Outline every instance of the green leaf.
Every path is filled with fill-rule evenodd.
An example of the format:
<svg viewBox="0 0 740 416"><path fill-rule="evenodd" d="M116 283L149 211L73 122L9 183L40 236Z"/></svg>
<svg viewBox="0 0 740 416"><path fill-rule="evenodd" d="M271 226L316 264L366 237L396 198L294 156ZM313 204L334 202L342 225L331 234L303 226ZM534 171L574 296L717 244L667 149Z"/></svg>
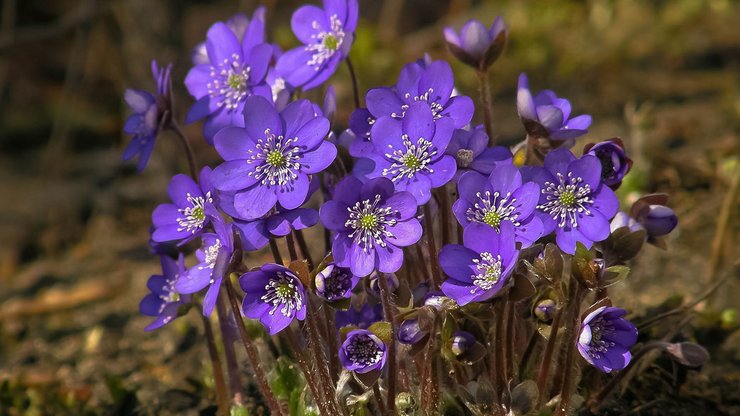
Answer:
<svg viewBox="0 0 740 416"><path fill-rule="evenodd" d="M623 280L628 276L630 272L630 268L626 266L622 265L617 265L606 268L602 277L599 282L599 287L608 287L619 282Z"/></svg>

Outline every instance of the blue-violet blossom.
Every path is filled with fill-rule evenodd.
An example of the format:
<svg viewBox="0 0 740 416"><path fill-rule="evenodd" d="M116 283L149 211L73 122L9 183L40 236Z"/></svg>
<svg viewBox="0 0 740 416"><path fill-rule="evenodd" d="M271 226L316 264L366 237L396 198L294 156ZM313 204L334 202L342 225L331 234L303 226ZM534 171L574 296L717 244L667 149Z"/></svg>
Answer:
<svg viewBox="0 0 740 416"><path fill-rule="evenodd" d="M582 115L571 118L571 105L567 99L559 98L552 90L544 90L540 92L533 98L529 89L527 76L523 72L519 77L517 99L517 106L518 112L528 134L534 137L542 137L554 140L562 140L573 139L586 134L591 122L591 115Z"/></svg>
<svg viewBox="0 0 740 416"><path fill-rule="evenodd" d="M289 269L280 265L268 263L256 270L245 273L239 279L240 285L245 294L242 309L245 316L252 319L259 319L272 336L288 326L295 319L304 320L306 315L306 293L303 285L298 277Z"/></svg>
<svg viewBox="0 0 740 416"><path fill-rule="evenodd" d="M351 330L338 350L339 359L342 364L347 370L362 374L377 370L382 369L386 361L387 356L386 351L387 348L384 342L370 331L363 329Z"/></svg>
<svg viewBox="0 0 740 416"><path fill-rule="evenodd" d="M201 234L210 221L208 213L215 210L214 201L214 191L211 181L212 173L210 167L205 167L200 171L199 184L187 175L179 174L173 177L168 187L167 191L172 203L162 204L155 209L152 215L154 230L151 238L156 242L162 242L180 240L184 243L189 241Z"/></svg>
<svg viewBox="0 0 740 416"><path fill-rule="evenodd" d="M184 264L184 258L182 253L177 261L170 257L161 255L162 275L152 275L147 282L147 287L151 292L142 299L139 306L140 312L144 315L156 317L157 318L144 329L148 331L159 328L168 323L178 316L179 308L189 302L190 298L189 295L180 295L175 289L175 283L186 271Z"/></svg>
<svg viewBox="0 0 740 416"><path fill-rule="evenodd" d="M627 311L614 307L603 306L588 314L583 320L578 340L578 351L584 359L602 372L608 372L625 368L631 360L630 348L636 343L638 332L635 326L623 317Z"/></svg>

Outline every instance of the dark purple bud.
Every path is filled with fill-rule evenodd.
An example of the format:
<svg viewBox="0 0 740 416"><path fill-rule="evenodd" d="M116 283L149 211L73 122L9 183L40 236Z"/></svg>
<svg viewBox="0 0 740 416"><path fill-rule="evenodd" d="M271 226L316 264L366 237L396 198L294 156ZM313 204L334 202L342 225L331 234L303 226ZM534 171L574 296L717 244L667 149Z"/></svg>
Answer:
<svg viewBox="0 0 740 416"><path fill-rule="evenodd" d="M451 298L446 296L440 291L434 291L428 293L426 298L424 302L424 306L430 306L437 310L449 309L457 305L455 301Z"/></svg>
<svg viewBox="0 0 740 416"><path fill-rule="evenodd" d="M462 62L480 71L485 71L496 61L503 51L507 37L507 33L502 18L498 17L489 29L478 20L470 20L463 26L458 34L453 28L449 27L445 28L443 33L449 50L454 56Z"/></svg>
<svg viewBox="0 0 740 416"><path fill-rule="evenodd" d="M552 320L554 316L556 308L556 304L554 300L550 299L543 299L535 306L534 310L534 314L537 318L539 320L544 323L549 324Z"/></svg>
<svg viewBox="0 0 740 416"><path fill-rule="evenodd" d="M455 331L450 339L450 350L455 356L460 357L464 355L470 351L475 344L476 340L474 336L468 332L464 331Z"/></svg>
<svg viewBox="0 0 740 416"><path fill-rule="evenodd" d="M419 324L417 319L408 319L403 321L399 327L398 332L398 340L400 343L409 345L414 344L422 340L427 334L427 332L422 330Z"/></svg>
<svg viewBox="0 0 740 416"><path fill-rule="evenodd" d="M395 291L399 285L399 281L395 274L391 273L380 273L374 272L369 276L368 283L368 292L377 298L380 298L380 287L379 276L384 275L388 282L388 286L391 292Z"/></svg>
<svg viewBox="0 0 740 416"><path fill-rule="evenodd" d="M617 189L621 184L624 177L629 171L632 165L632 160L626 156L623 142L619 137L595 144L587 144L584 149L584 154L588 154L596 156L602 164L602 171L601 176L603 183L613 189Z"/></svg>
<svg viewBox="0 0 740 416"><path fill-rule="evenodd" d="M673 210L667 206L659 205L649 205L649 208L645 215L642 215L636 219L645 229L649 237L658 237L666 235L672 231L677 225L678 219Z"/></svg>

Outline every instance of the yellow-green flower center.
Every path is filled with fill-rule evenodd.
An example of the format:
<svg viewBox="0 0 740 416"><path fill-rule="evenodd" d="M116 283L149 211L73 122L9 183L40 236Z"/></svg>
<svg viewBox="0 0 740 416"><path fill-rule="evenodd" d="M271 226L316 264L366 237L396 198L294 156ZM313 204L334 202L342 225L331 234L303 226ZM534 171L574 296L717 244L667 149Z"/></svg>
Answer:
<svg viewBox="0 0 740 416"><path fill-rule="evenodd" d="M275 289L276 294L281 298L288 298L293 296L294 290L288 283L280 283Z"/></svg>
<svg viewBox="0 0 740 416"><path fill-rule="evenodd" d="M410 153L407 153L407 154L403 156L402 161L403 165L407 168L411 170L417 170L421 166L419 158L415 155Z"/></svg>
<svg viewBox="0 0 740 416"><path fill-rule="evenodd" d="M240 91L246 88L246 78L242 74L236 73L231 73L227 79L227 83L230 88L235 91Z"/></svg>
<svg viewBox="0 0 740 416"><path fill-rule="evenodd" d="M269 152L265 160L270 165L274 167L281 167L285 165L286 159L282 152L278 150L273 150Z"/></svg>
<svg viewBox="0 0 740 416"><path fill-rule="evenodd" d="M196 206L191 212L191 214L192 218L198 221L202 221L205 220L205 215L204 208L200 206Z"/></svg>
<svg viewBox="0 0 740 416"><path fill-rule="evenodd" d="M499 213L495 211L489 211L484 214L483 218L483 222L487 224L492 227L496 227L500 226L501 222L501 217Z"/></svg>
<svg viewBox="0 0 740 416"><path fill-rule="evenodd" d="M338 40L336 36L332 34L328 34L323 40L324 47L329 50L333 51L337 49L338 47Z"/></svg>
<svg viewBox="0 0 740 416"><path fill-rule="evenodd" d="M367 230L372 229L374 229L378 224L378 218L376 215L372 214L365 214L367 215L363 215L360 219L360 228Z"/></svg>
<svg viewBox="0 0 740 416"><path fill-rule="evenodd" d="M576 197L574 193L570 191L565 191L558 196L558 199L562 206L570 207L571 206L576 202Z"/></svg>

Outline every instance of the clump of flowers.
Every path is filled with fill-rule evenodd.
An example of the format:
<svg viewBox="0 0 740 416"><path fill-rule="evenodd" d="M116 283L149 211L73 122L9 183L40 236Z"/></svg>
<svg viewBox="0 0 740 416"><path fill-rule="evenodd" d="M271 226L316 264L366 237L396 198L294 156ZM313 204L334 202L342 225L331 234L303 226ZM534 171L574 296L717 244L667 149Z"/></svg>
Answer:
<svg viewBox="0 0 740 416"><path fill-rule="evenodd" d="M533 96L523 73L512 101L523 121L522 142L510 147L495 144L487 71L503 51L508 34L500 17L491 26L472 20L459 31L444 29L451 54L474 69L480 81L482 124L474 125L474 100L455 91L452 67L443 60L424 59L404 65L395 86L370 88L364 109L355 90L356 108L349 120L335 121L338 98L329 84L322 107L295 93L324 86L342 62L348 61L359 13L357 0L324 0L323 7L304 5L295 12L290 25L303 45L285 52L268 42L263 9L214 24L194 51L185 84L195 100L186 120L203 120L203 135L223 161L198 171L190 145L171 114L170 69L154 69L158 93L129 90L124 97L133 110L124 130L134 136L124 159L139 155L139 170L146 164L159 131L170 128L184 142L191 174L174 174L167 189L169 200L153 210L151 245L161 257L162 274L151 277L139 311L156 319L144 329L158 329L195 307L201 310L213 366L224 353L229 363L238 363L232 348L216 349L212 313L215 309L225 339L233 339L235 327L268 413L287 416L289 409L314 409L323 415L378 414L517 414L512 406L562 415L571 413L577 386L594 411L617 383L603 383L607 375L577 376L588 365L604 374L629 369L642 345L626 310L612 305L607 288L629 275L628 263L646 242L663 247L678 221L664 194L647 195L623 212L615 192L632 165L624 142L617 138L588 144L580 155L570 150L575 139L588 133L590 115L572 116L571 103L548 89ZM243 404L240 375L225 383L222 368L213 367L220 414ZM294 363L301 371L288 383L282 378ZM308 390L285 391L297 376Z"/></svg>

